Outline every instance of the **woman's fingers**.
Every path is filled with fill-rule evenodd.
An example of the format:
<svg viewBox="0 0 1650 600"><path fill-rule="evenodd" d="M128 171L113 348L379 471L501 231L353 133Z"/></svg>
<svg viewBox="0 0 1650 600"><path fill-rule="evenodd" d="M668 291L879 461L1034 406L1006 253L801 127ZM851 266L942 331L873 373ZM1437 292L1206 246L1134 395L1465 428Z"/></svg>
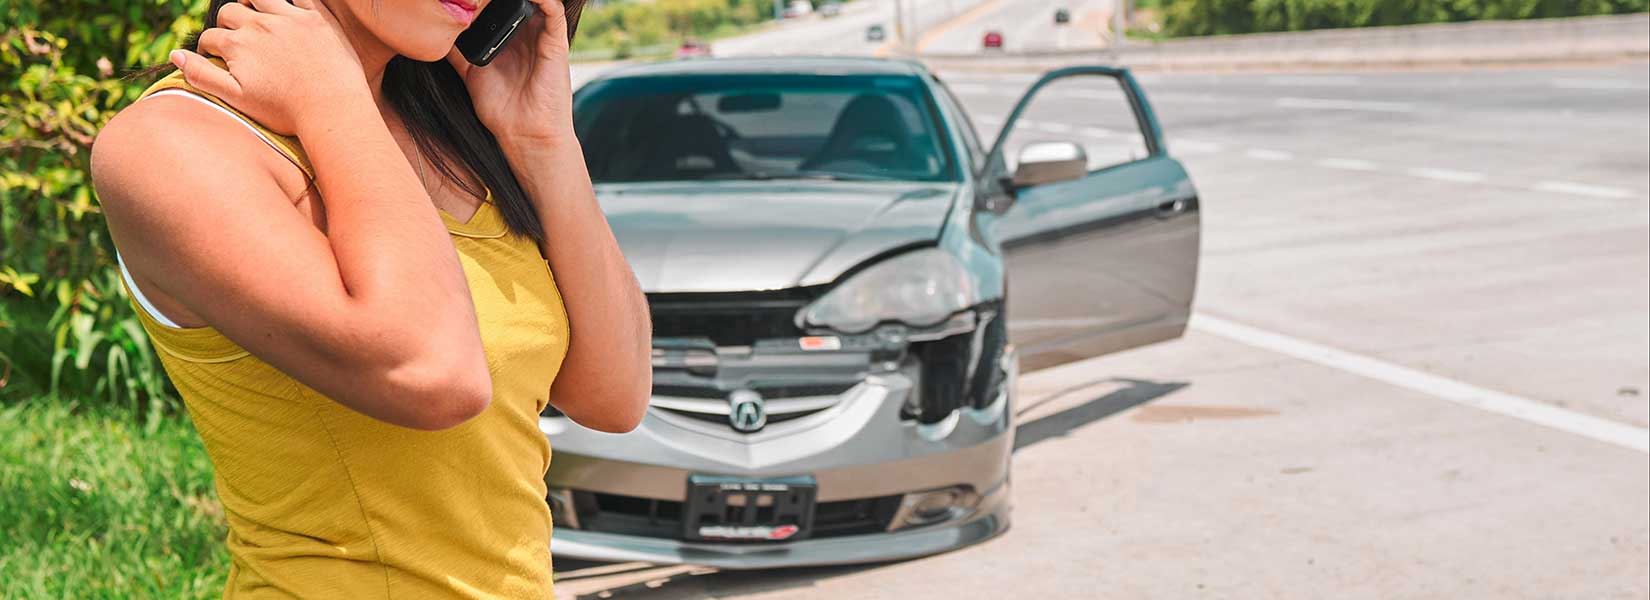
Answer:
<svg viewBox="0 0 1650 600"><path fill-rule="evenodd" d="M280 14L295 10L292 4L285 0L241 0L245 3L248 3L259 12L274 14Z"/></svg>
<svg viewBox="0 0 1650 600"><path fill-rule="evenodd" d="M229 3L220 8L216 16L216 26L227 29L238 29L249 23L251 19L256 18L256 11L244 5L237 3Z"/></svg>
<svg viewBox="0 0 1650 600"><path fill-rule="evenodd" d="M198 37L197 49L208 55L227 58L232 46L231 30L217 27L203 30Z"/></svg>
<svg viewBox="0 0 1650 600"><path fill-rule="evenodd" d="M189 84L207 93L232 103L240 96L241 88L239 83L229 72L196 53L181 49L170 52L169 59L182 72L185 79Z"/></svg>

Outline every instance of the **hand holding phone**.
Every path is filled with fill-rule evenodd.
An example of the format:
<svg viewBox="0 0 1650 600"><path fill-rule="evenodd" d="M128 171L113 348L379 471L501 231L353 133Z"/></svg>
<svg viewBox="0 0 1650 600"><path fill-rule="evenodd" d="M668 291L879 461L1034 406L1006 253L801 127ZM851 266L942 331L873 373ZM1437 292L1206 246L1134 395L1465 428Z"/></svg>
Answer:
<svg viewBox="0 0 1650 600"><path fill-rule="evenodd" d="M455 44L467 61L476 66L486 66L495 58L534 13L533 3L528 0L493 0L482 11L468 29L459 36ZM571 43L586 0L545 0L563 2L568 26L568 38Z"/></svg>

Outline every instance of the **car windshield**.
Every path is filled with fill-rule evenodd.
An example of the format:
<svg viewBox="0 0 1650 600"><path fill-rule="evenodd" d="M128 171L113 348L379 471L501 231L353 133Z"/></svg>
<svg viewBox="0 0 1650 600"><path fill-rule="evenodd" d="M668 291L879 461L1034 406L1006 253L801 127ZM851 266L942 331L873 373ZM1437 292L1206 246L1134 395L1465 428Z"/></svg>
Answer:
<svg viewBox="0 0 1650 600"><path fill-rule="evenodd" d="M956 179L951 150L935 116L932 100L922 82L914 76L866 75L685 75L621 78L597 82L580 91L575 100L575 125L594 182L612 182L797 179L939 181Z"/></svg>

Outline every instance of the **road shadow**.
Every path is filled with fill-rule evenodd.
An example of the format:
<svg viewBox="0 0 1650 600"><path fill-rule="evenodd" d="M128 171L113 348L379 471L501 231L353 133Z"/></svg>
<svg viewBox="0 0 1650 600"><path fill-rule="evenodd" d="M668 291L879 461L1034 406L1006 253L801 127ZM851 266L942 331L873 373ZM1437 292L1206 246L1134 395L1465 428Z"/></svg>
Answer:
<svg viewBox="0 0 1650 600"><path fill-rule="evenodd" d="M1017 427L1014 447L1016 451L1055 437L1063 436L1075 429L1169 395L1190 385L1184 382L1160 382L1123 378L1116 378L1081 384L1053 394L1045 402L1054 400L1063 395L1109 381L1122 383L1127 386L1083 403L1037 419L1020 423Z"/></svg>
<svg viewBox="0 0 1650 600"><path fill-rule="evenodd" d="M655 565L644 563L609 563L555 558L557 592L563 600L578 599L644 598L648 600L693 600L740 595L768 594L785 590L813 587L824 580L877 569L898 562L885 562L843 566L787 568L758 571L722 571L712 568L683 565ZM1122 387L1071 407L1018 425L1014 447L1016 451L1050 439L1063 436L1081 427L1167 396L1191 385L1184 382L1163 382L1125 378L1107 378L1075 385L1045 396L1037 404L1024 407L1017 413L1025 414L1038 406L1109 383L1118 384Z"/></svg>
<svg viewBox="0 0 1650 600"><path fill-rule="evenodd" d="M682 600L726 597L730 595L764 594L792 589L812 587L818 582L832 578L874 569L890 563L885 562L840 566L784 568L758 571L721 571L711 568L682 565L676 566L663 566L640 563L602 563L556 558L556 582L558 597L567 600L573 599L644 598L648 600Z"/></svg>

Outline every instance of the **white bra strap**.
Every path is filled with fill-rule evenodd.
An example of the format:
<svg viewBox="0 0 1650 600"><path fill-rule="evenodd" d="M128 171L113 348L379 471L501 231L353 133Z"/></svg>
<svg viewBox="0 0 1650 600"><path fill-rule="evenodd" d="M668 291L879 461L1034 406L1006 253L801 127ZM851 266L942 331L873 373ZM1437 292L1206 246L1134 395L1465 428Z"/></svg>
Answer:
<svg viewBox="0 0 1650 600"><path fill-rule="evenodd" d="M184 329L182 327L161 313L148 299L137 285L134 279L117 251L116 256L121 274L129 290L141 309L153 319L164 326L176 329Z"/></svg>
<svg viewBox="0 0 1650 600"><path fill-rule="evenodd" d="M228 110L216 103L188 90L176 88L163 89L143 98L145 99L162 96L177 96L189 98L204 104L233 119L242 125L277 152L285 151L263 132L253 125L245 118L240 115Z"/></svg>

